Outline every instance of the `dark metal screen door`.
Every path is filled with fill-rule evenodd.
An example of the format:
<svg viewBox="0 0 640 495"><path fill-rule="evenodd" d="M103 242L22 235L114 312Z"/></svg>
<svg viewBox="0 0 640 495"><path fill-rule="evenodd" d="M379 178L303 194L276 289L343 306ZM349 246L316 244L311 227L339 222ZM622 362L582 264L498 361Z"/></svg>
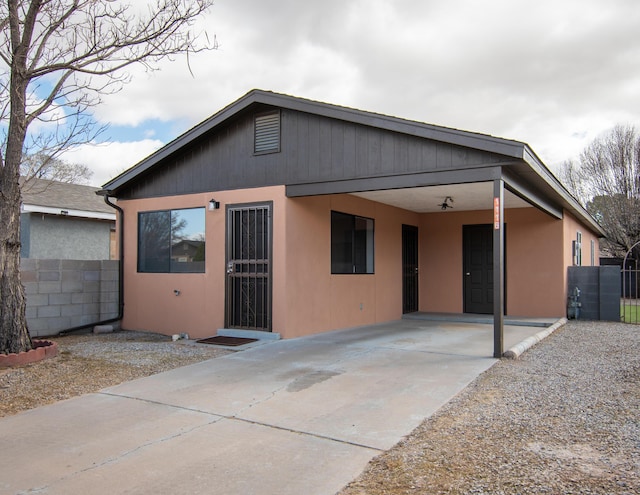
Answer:
<svg viewBox="0 0 640 495"><path fill-rule="evenodd" d="M227 278L226 282L227 296L226 326L232 328L271 331L271 203L247 206L229 207L227 211Z"/></svg>
<svg viewBox="0 0 640 495"><path fill-rule="evenodd" d="M418 311L418 228L414 226L402 225L402 248L403 282L403 313L409 313Z"/></svg>

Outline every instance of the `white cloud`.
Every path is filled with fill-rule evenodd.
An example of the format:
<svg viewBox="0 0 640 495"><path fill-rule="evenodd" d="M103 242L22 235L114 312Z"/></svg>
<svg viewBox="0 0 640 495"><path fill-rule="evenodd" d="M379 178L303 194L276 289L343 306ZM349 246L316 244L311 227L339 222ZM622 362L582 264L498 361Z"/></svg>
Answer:
<svg viewBox="0 0 640 495"><path fill-rule="evenodd" d="M60 158L71 163L78 163L88 166L93 172L90 183L95 186L101 186L158 149L164 144L159 141L147 139L142 141L132 142L113 142L99 145L87 144L66 152Z"/></svg>
<svg viewBox="0 0 640 495"><path fill-rule="evenodd" d="M594 0L540 0L534 3L514 0L450 0L446 2L433 0L333 0L300 2L296 0L218 0L202 24L220 43L220 49L183 59L162 62L159 71L149 74L134 68L134 80L117 94L108 96L96 114L104 123L137 125L148 119L183 123L185 131L254 87L527 142L550 167L576 155L596 136L617 123L640 124L640 73L636 70L640 61L640 11L635 0L598 1Z"/></svg>

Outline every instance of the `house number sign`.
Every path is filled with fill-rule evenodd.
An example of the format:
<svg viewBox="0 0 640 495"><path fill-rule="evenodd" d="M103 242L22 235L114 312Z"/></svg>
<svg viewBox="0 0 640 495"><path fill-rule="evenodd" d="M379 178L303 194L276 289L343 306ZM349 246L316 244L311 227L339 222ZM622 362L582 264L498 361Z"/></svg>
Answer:
<svg viewBox="0 0 640 495"><path fill-rule="evenodd" d="M494 230L499 230L500 228L500 198L496 197L494 197Z"/></svg>

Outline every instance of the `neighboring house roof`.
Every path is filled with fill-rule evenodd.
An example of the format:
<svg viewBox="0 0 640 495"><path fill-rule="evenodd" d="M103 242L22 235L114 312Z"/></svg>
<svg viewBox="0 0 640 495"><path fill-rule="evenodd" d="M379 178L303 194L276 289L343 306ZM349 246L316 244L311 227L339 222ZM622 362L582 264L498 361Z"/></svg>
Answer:
<svg viewBox="0 0 640 495"><path fill-rule="evenodd" d="M498 157L500 162L477 164L460 171L455 181L463 177L466 182L480 182L495 179L495 172L502 177L508 176L508 186L512 192L552 215L561 217L562 208L568 209L600 235L604 235L602 229L578 202L570 194L530 148L528 144L483 134L443 127L311 100L256 89L251 91L209 118L186 132L159 150L105 184L99 194L117 197L133 185L143 181L186 148L214 134L217 129L252 109L278 108L308 114L435 142L455 147L465 148ZM329 193L366 191L371 182L364 185L360 177L340 177L330 180L331 184L312 181L297 180L285 183L288 197ZM376 189L401 189L418 185L414 180L415 173L402 173L396 180L392 170L386 170L377 176ZM434 185L438 179L426 179L421 177L422 185ZM423 170L416 173L430 174L436 170ZM471 179L470 168L474 168L477 172ZM506 172L494 171L503 167Z"/></svg>
<svg viewBox="0 0 640 495"><path fill-rule="evenodd" d="M116 220L115 210L107 205L102 198L95 193L100 189L90 186L66 183L36 178L32 178L26 181L21 178L22 190L22 212L33 212L87 218L110 220Z"/></svg>
<svg viewBox="0 0 640 495"><path fill-rule="evenodd" d="M173 244L174 249L178 246L185 246L197 249L202 246L206 242L204 241L193 240L187 239L183 239Z"/></svg>

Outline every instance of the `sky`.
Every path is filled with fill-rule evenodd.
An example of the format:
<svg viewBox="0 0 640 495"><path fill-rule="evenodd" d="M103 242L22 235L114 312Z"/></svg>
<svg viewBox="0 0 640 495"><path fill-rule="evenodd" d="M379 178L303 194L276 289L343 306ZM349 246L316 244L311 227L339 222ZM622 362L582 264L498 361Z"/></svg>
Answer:
<svg viewBox="0 0 640 495"><path fill-rule="evenodd" d="M218 41L219 49L160 63L156 72L131 68L132 81L118 93L107 96L95 112L96 121L110 126L97 143L88 144L62 156L67 161L86 164L93 170L92 185L100 186L198 123L255 88L525 142L554 173L565 160L576 159L587 145L617 124L633 124L640 130L640 3L636 0L289 0L218 0L196 27Z"/></svg>

